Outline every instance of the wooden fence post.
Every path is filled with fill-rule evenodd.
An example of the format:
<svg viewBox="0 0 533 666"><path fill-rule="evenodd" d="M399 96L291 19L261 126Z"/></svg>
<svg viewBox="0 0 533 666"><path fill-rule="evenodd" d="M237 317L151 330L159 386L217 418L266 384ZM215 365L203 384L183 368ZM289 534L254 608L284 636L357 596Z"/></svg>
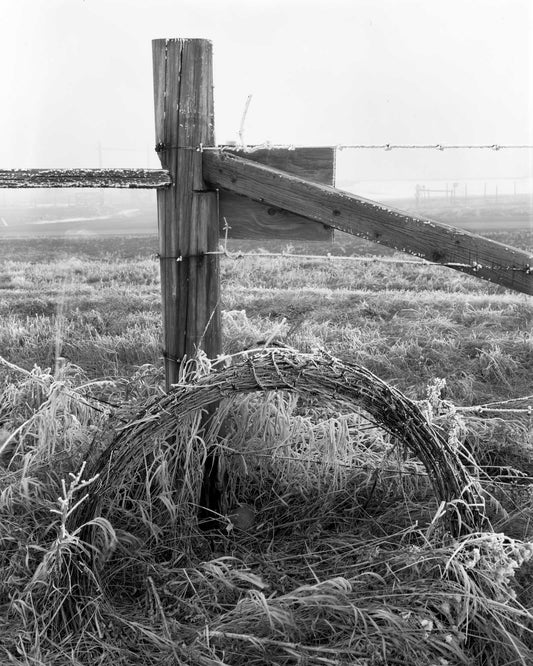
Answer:
<svg viewBox="0 0 533 666"><path fill-rule="evenodd" d="M192 358L198 349L203 349L209 358L215 358L221 351L219 292L219 259L217 254L207 254L217 251L219 234L217 194L206 187L202 178L202 146L214 146L214 117L212 67L212 44L206 39L159 39L153 41L154 86L156 146L163 168L169 171L172 181L171 186L157 191L165 367L167 391L178 379L180 363L185 357Z"/></svg>

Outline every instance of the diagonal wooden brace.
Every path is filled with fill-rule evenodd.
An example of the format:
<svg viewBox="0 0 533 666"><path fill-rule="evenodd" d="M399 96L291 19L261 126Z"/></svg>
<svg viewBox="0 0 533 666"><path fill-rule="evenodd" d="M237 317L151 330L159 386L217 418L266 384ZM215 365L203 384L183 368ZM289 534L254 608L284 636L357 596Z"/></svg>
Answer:
<svg viewBox="0 0 533 666"><path fill-rule="evenodd" d="M319 184L217 149L208 149L203 151L203 179L212 186L238 194L271 206L275 206L331 227L446 266L527 294L533 294L533 255L523 250L511 247L430 219L413 215L326 185Z"/></svg>

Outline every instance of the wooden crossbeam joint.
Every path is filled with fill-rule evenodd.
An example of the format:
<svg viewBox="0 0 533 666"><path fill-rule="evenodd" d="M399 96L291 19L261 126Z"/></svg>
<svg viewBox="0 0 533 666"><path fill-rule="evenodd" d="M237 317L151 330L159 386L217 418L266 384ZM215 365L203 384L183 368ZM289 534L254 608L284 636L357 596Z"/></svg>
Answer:
<svg viewBox="0 0 533 666"><path fill-rule="evenodd" d="M260 202L226 191L220 191L219 203L220 235L229 238L258 240L263 239L306 240L328 242L333 241L333 229L326 225L292 213L281 207L266 205ZM333 185L335 177L335 147L268 148L249 146L245 148L222 146L220 150L269 166L273 167L303 178L328 185Z"/></svg>

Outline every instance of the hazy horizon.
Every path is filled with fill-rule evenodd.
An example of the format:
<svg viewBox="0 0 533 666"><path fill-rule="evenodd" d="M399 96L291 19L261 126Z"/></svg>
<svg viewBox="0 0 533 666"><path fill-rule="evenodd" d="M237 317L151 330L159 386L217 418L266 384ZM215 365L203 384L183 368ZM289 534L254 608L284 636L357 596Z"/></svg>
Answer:
<svg viewBox="0 0 533 666"><path fill-rule="evenodd" d="M165 37L202 37L213 40L217 140L221 143L237 139L246 97L253 95L245 125L245 142L308 145L395 143L486 144L532 144L533 6L526 0L336 0L326 3L313 0L173 0L3 0L0 9L0 88L3 92L0 108L0 168L130 166L159 167L154 145L151 39ZM391 179L532 178L532 151L343 151L338 153L338 180Z"/></svg>

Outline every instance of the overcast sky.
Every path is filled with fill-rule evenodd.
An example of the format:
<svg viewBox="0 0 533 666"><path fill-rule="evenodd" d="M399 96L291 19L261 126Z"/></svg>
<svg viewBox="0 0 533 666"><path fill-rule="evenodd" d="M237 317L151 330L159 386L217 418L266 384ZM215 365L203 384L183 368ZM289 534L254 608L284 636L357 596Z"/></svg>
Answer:
<svg viewBox="0 0 533 666"><path fill-rule="evenodd" d="M98 166L100 142L104 166L158 166L154 146L151 39L167 37L199 37L211 39L214 45L216 134L220 143L236 138L247 95L253 95L245 126L246 142L307 145L377 143L533 143L533 4L532 0L243 0L0 0L0 168ZM531 176L531 152L485 153L481 155L401 154L373 156L344 150L339 156L340 179L385 175L415 177L426 170L437 177L506 175Z"/></svg>

